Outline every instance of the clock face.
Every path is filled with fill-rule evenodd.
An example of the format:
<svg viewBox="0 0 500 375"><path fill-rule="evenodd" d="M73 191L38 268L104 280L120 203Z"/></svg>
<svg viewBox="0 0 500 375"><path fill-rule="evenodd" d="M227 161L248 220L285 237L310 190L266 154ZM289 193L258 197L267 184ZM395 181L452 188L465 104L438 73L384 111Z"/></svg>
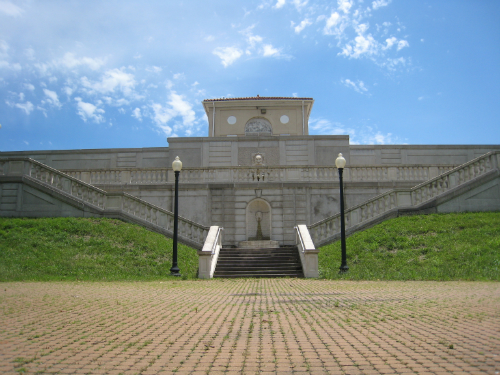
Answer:
<svg viewBox="0 0 500 375"><path fill-rule="evenodd" d="M227 120L228 123L232 125L236 123L236 117L234 116L229 116Z"/></svg>
<svg viewBox="0 0 500 375"><path fill-rule="evenodd" d="M286 115L282 115L280 118L281 123L283 124L287 124L289 121L289 117Z"/></svg>

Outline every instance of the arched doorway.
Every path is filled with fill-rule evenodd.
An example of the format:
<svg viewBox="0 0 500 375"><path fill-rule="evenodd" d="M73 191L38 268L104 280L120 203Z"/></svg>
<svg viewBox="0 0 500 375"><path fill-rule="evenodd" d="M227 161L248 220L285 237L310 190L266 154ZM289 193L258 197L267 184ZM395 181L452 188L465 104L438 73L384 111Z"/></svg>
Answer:
<svg viewBox="0 0 500 375"><path fill-rule="evenodd" d="M270 240L271 234L271 208L268 202L262 199L258 198L253 200L247 205L246 212L246 236L249 241L259 241Z"/></svg>

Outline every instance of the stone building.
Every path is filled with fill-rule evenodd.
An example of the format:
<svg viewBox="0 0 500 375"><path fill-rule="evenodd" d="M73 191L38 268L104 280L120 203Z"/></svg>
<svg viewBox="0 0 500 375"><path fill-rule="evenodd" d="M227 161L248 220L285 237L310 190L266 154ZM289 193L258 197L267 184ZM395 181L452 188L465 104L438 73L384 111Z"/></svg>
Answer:
<svg viewBox="0 0 500 375"><path fill-rule="evenodd" d="M180 214L191 227L207 228L215 225L224 227L224 244L234 246L243 241L258 238L270 239L284 245L296 244L295 225L308 224L318 245L332 240L338 231L332 218L339 212L339 182L334 160L341 152L347 161L344 173L346 208L350 213L348 227L354 228L395 210L412 209L441 211L466 210L500 210L500 191L498 173L498 145L350 145L348 135L309 135L308 123L314 102L313 98L279 97L258 97L210 99L202 101L208 119L209 137L168 138L169 147L159 148L0 152L0 210L2 216L64 216L84 214L100 216L138 215L131 207L147 202L141 219L162 226L160 217L173 209L173 173L170 165L177 155L184 163L180 178ZM182 239L196 247L201 247L206 229L199 229L201 233L195 242L187 233ZM99 196L103 203L95 204L90 196Z"/></svg>

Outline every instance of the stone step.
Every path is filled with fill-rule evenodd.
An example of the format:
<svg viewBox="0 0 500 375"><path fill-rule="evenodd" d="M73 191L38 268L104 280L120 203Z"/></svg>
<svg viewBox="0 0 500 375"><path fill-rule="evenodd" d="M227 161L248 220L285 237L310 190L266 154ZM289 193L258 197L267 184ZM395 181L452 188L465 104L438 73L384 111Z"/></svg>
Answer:
<svg viewBox="0 0 500 375"><path fill-rule="evenodd" d="M221 248L214 276L215 277L225 277L230 278L243 277L247 278L252 277L303 277L303 272L297 247L283 247L281 248Z"/></svg>
<svg viewBox="0 0 500 375"><path fill-rule="evenodd" d="M301 270L301 266L296 264L275 265L269 266L271 265L257 265L253 264L245 265L236 265L232 264L230 265L218 265L218 271L235 270L284 270Z"/></svg>

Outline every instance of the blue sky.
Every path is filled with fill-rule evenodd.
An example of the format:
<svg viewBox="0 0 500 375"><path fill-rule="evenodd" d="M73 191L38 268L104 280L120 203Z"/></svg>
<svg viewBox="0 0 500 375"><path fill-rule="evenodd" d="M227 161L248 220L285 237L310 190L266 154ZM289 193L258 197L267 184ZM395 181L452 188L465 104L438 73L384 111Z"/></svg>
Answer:
<svg viewBox="0 0 500 375"><path fill-rule="evenodd" d="M207 120L200 101L206 98L259 96L288 96L313 97L315 101L310 120L310 134L349 134L352 144L499 144L500 138L500 0L444 0L436 1L368 0L287 0L141 1L65 1L0 0L0 151L168 146L167 137L207 136Z"/></svg>

